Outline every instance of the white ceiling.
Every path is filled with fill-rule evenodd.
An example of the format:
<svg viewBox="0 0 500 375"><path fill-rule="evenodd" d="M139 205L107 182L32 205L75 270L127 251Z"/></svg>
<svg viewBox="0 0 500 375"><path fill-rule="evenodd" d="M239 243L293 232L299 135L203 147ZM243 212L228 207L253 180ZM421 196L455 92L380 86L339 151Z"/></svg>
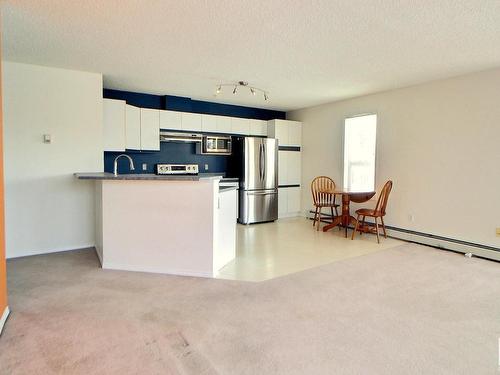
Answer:
<svg viewBox="0 0 500 375"><path fill-rule="evenodd" d="M31 0L3 0L3 57L8 60L104 73L104 87L141 92L185 96L197 99L285 110L294 109L500 66L500 1L492 0L261 0L89 0L83 1ZM214 99L215 86L220 82L243 80L270 92L270 100L266 103L260 96L224 94Z"/></svg>

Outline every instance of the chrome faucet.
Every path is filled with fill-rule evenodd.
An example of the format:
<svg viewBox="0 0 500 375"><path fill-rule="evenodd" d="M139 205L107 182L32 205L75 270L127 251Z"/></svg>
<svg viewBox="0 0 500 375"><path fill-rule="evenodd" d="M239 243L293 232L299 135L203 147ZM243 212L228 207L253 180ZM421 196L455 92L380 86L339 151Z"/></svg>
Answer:
<svg viewBox="0 0 500 375"><path fill-rule="evenodd" d="M125 157L129 159L130 165L130 170L135 170L133 161L131 157L125 154L121 154L117 156L114 161L114 174L115 176L118 175L118 159L121 157Z"/></svg>

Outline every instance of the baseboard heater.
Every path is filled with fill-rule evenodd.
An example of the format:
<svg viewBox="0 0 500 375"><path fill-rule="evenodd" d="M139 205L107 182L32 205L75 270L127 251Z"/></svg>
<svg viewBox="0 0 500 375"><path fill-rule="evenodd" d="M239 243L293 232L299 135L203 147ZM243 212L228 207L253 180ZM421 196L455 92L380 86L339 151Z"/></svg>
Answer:
<svg viewBox="0 0 500 375"><path fill-rule="evenodd" d="M389 237L390 237L437 248L466 254L466 253L470 253L476 256L493 260L500 261L500 248L451 238L447 237L420 232L392 226L386 225L387 233ZM327 223L331 222L331 214L321 213L321 221ZM314 215L314 211L309 211L309 219L313 219Z"/></svg>

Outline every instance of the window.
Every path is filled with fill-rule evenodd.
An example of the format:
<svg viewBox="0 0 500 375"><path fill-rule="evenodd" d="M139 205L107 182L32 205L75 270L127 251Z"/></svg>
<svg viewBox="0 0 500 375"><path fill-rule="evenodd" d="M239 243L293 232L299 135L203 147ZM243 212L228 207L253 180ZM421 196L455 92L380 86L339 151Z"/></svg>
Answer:
<svg viewBox="0 0 500 375"><path fill-rule="evenodd" d="M344 140L344 188L356 191L375 191L375 165L376 143L376 138L377 114L370 114L345 119Z"/></svg>

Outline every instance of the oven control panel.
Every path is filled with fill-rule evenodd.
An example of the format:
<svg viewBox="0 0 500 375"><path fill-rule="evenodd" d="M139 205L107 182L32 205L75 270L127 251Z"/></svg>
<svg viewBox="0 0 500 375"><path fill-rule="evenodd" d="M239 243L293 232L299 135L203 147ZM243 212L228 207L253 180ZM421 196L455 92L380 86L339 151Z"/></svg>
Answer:
<svg viewBox="0 0 500 375"><path fill-rule="evenodd" d="M155 167L156 174L161 175L182 174L193 175L198 174L198 164L156 164L156 169Z"/></svg>

